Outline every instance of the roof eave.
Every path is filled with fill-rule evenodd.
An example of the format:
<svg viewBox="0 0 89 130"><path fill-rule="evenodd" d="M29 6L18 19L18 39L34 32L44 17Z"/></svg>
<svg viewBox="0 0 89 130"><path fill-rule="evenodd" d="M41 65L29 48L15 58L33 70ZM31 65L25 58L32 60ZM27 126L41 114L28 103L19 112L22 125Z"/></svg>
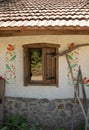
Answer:
<svg viewBox="0 0 89 130"><path fill-rule="evenodd" d="M70 34L68 35L74 35L72 34L77 35L75 34L82 35L89 35L89 27L85 26L81 27L82 26L56 26L54 27L50 26L48 27L0 27L0 37L7 36L14 36L29 35L66 35Z"/></svg>

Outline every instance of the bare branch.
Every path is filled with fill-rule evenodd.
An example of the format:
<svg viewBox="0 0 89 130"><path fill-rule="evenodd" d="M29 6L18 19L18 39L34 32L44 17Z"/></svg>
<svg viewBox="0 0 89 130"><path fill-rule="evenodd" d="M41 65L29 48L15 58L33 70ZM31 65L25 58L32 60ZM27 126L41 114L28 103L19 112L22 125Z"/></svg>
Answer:
<svg viewBox="0 0 89 130"><path fill-rule="evenodd" d="M74 50L81 47L88 46L89 46L89 43L84 43L86 44L80 44L73 46L75 47L71 49L67 49L59 53L52 58L53 59L59 56L62 56L69 53Z"/></svg>

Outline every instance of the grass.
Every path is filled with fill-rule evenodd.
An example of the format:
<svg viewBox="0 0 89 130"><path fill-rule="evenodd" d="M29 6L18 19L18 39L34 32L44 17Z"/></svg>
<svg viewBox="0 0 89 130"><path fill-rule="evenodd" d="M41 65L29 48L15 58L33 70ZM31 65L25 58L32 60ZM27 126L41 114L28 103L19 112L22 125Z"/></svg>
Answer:
<svg viewBox="0 0 89 130"><path fill-rule="evenodd" d="M37 127L34 125L29 125L29 124L26 119L22 116L14 114L9 116L8 116L3 124L0 124L0 130L65 130L62 128L57 128L43 127Z"/></svg>

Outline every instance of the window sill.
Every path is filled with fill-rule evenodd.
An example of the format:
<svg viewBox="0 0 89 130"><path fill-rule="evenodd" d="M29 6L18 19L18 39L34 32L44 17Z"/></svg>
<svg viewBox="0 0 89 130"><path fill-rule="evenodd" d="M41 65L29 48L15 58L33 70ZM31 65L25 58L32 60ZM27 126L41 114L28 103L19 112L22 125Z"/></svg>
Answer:
<svg viewBox="0 0 89 130"><path fill-rule="evenodd" d="M39 82L33 81L35 82L30 81L32 82L27 83L27 85L25 85L25 87L30 86L28 87L33 86L47 86L47 87L51 86L58 87L58 84L44 84L43 82Z"/></svg>

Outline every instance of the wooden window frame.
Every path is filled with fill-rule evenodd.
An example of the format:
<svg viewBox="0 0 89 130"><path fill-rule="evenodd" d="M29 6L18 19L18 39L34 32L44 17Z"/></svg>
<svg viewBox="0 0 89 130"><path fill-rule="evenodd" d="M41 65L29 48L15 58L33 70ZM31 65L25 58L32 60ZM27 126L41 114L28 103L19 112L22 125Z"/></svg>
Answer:
<svg viewBox="0 0 89 130"><path fill-rule="evenodd" d="M45 59L44 61L45 57L45 48L54 48L56 52L57 55L58 53L58 48L61 46L58 44L44 43L32 43L34 44L29 44L23 45L23 58L24 56L23 60L24 64L23 63L24 69L24 86L32 85L36 85L49 86L55 86L53 85L58 86L58 57L55 58L56 69L55 70L55 83L46 83L45 74L46 69L45 65L46 67L45 63ZM42 50L42 62L43 66L42 73L43 79L40 83L40 81L31 81L30 71L30 67L29 63L30 65L29 53L30 49L32 49L33 48L41 48Z"/></svg>

